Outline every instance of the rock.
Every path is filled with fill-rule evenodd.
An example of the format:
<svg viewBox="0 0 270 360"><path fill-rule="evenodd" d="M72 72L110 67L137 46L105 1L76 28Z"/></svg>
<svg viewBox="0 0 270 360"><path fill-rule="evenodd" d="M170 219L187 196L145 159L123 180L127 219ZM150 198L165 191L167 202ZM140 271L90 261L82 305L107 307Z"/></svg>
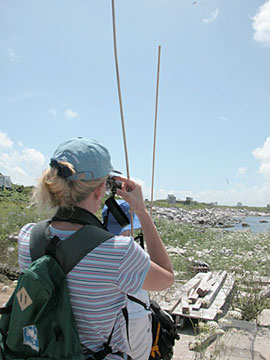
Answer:
<svg viewBox="0 0 270 360"><path fill-rule="evenodd" d="M14 252L15 248L13 247L9 247L8 246L7 251L9 254L13 252Z"/></svg>
<svg viewBox="0 0 270 360"><path fill-rule="evenodd" d="M249 227L250 225L246 223L243 222L242 225L242 227Z"/></svg>
<svg viewBox="0 0 270 360"><path fill-rule="evenodd" d="M178 223L184 223L206 227L208 226L220 228L226 228L233 227L237 223L241 223L240 218L250 216L269 216L269 213L263 213L255 211L251 211L246 209L235 209L229 208L225 209L219 208L209 208L193 210L186 210L182 208L173 207L169 208L165 208L153 207L152 209L153 215L163 219L172 220ZM243 227L248 227L246 223L243 223Z"/></svg>
<svg viewBox="0 0 270 360"><path fill-rule="evenodd" d="M8 236L8 240L12 242L18 242L18 234L16 233L14 233Z"/></svg>
<svg viewBox="0 0 270 360"><path fill-rule="evenodd" d="M242 316L241 312L234 310L230 310L227 315L233 318L238 320L242 320Z"/></svg>
<svg viewBox="0 0 270 360"><path fill-rule="evenodd" d="M258 321L258 325L264 327L270 327L270 309L264 309L260 314L257 321Z"/></svg>
<svg viewBox="0 0 270 360"><path fill-rule="evenodd" d="M260 292L260 297L265 298L270 298L270 286L269 286L265 288Z"/></svg>
<svg viewBox="0 0 270 360"><path fill-rule="evenodd" d="M12 288L16 288L17 284L18 284L18 280L14 280L11 285Z"/></svg>

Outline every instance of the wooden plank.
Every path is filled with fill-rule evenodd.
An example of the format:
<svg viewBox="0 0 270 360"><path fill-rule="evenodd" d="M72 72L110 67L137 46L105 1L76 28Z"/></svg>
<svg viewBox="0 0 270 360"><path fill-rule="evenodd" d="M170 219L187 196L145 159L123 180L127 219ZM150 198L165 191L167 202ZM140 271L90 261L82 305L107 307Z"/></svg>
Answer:
<svg viewBox="0 0 270 360"><path fill-rule="evenodd" d="M212 285L213 281L212 276L213 275L212 272L207 272L209 273L205 273L205 275L198 287L197 289L197 293L201 296L205 296L209 290Z"/></svg>
<svg viewBox="0 0 270 360"><path fill-rule="evenodd" d="M176 302L168 311L170 314L174 312L174 311L181 302L182 298L182 295Z"/></svg>
<svg viewBox="0 0 270 360"><path fill-rule="evenodd" d="M190 300L192 304L197 303L195 302L199 299L199 295L197 291L197 288L193 289L188 297L188 300Z"/></svg>
<svg viewBox="0 0 270 360"><path fill-rule="evenodd" d="M225 280L227 275L226 271L223 271L219 278L218 278L216 282L210 289L209 293L203 298L202 305L203 308L209 308L212 303L214 300L217 294L221 288Z"/></svg>
<svg viewBox="0 0 270 360"><path fill-rule="evenodd" d="M234 283L234 273L228 273L223 285L220 290L217 294L209 308L202 308L198 302L202 301L203 298L199 298L195 304L189 306L189 314L183 314L182 309L182 303L178 301L178 303L171 314L180 316L181 317L186 317L196 319L207 320L205 321L213 320L216 318L218 310L223 306L227 298L233 287ZM213 278L216 278L216 272L213 273ZM164 307L165 310L169 311L168 308ZM195 306L195 310L193 309Z"/></svg>
<svg viewBox="0 0 270 360"><path fill-rule="evenodd" d="M202 302L202 298L199 298L197 302L192 306L192 310L198 311L199 310L200 310Z"/></svg>
<svg viewBox="0 0 270 360"><path fill-rule="evenodd" d="M181 304L182 306L182 310L183 314L189 314L189 305L187 295L184 293L182 296Z"/></svg>
<svg viewBox="0 0 270 360"><path fill-rule="evenodd" d="M203 273L198 273L196 276L191 279L185 284L183 286L183 292L187 294L187 297L191 292L191 291L199 285L201 281L201 274Z"/></svg>

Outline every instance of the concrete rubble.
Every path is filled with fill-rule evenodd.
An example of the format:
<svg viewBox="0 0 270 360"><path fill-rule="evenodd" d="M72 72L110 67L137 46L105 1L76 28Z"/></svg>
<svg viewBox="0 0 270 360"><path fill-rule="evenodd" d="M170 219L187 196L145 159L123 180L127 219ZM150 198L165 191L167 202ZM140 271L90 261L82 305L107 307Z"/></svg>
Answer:
<svg viewBox="0 0 270 360"><path fill-rule="evenodd" d="M270 216L270 213L264 213L255 211L251 211L246 209L218 208L209 208L192 210L188 210L181 208L172 207L168 208L152 207L153 215L163 219L172 220L178 223L184 223L196 225L205 225L213 227L220 227L222 228L231 227L235 224L240 222L239 218L249 216Z"/></svg>
<svg viewBox="0 0 270 360"><path fill-rule="evenodd" d="M199 342L191 329L183 329L180 333L180 340L175 344L173 360L193 360L197 359L208 360L216 359L229 360L270 360L270 325L269 318L270 310L268 309L261 312L261 323L268 325L266 326L262 326L253 322L241 321L230 318L226 318L227 321L220 321L219 326L220 330L214 338L212 333L209 334L209 338L215 339L205 346L207 347L196 351L192 350L192 344L198 344Z"/></svg>

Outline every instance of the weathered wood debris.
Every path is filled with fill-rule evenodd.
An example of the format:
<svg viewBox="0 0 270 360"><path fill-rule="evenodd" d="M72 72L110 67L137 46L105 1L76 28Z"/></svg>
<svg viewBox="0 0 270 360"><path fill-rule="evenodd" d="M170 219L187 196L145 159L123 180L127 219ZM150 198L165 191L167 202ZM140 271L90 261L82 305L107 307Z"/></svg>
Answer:
<svg viewBox="0 0 270 360"><path fill-rule="evenodd" d="M181 287L181 296L178 301L175 302L168 311L172 314L181 316L206 320L214 320L225 302L233 287L234 282L234 278L233 274L230 274L225 271L221 271L217 272L200 272Z"/></svg>

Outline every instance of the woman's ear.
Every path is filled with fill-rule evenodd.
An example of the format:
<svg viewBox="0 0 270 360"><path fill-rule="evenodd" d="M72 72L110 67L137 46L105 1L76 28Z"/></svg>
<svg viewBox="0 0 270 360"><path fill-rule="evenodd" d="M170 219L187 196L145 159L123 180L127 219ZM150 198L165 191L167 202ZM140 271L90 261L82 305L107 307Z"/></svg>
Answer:
<svg viewBox="0 0 270 360"><path fill-rule="evenodd" d="M105 191L105 182L101 184L94 190L94 196L96 200L100 200L104 195Z"/></svg>
<svg viewBox="0 0 270 360"><path fill-rule="evenodd" d="M101 197L101 190L100 186L98 187L94 190L94 195L93 193L95 200L99 200Z"/></svg>

